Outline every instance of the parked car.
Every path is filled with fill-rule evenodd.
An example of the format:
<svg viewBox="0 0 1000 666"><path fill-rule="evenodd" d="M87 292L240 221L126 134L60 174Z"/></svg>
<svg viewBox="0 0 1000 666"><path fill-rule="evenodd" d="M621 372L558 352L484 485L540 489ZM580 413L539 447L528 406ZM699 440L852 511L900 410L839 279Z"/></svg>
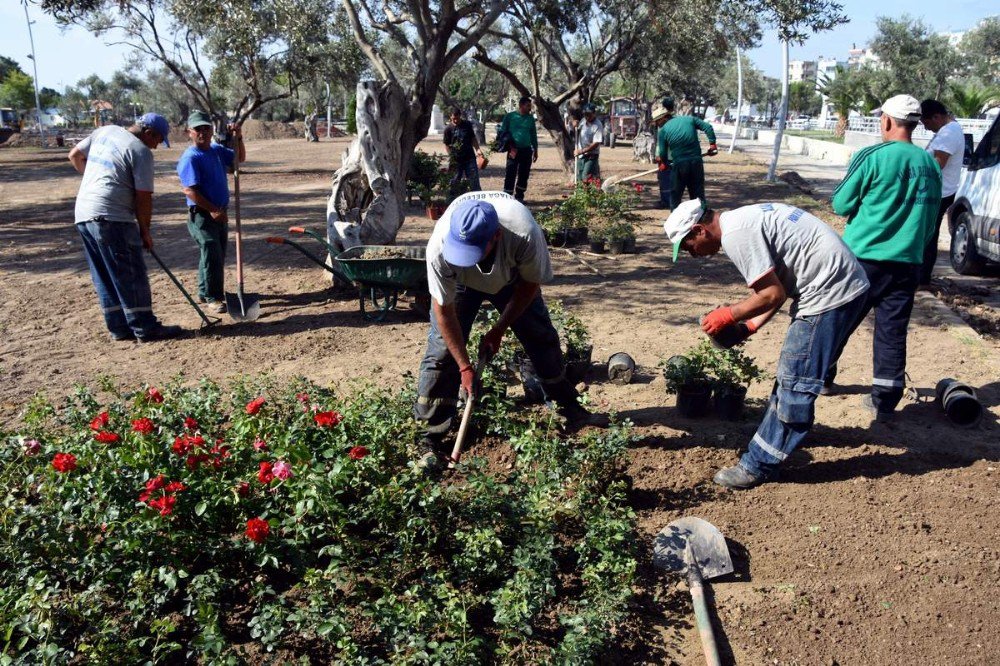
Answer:
<svg viewBox="0 0 1000 666"><path fill-rule="evenodd" d="M973 152L962 172L954 204L949 208L948 215L951 237L950 260L955 271L961 274L976 274L981 272L987 262L1000 262L1000 117L998 117Z"/></svg>

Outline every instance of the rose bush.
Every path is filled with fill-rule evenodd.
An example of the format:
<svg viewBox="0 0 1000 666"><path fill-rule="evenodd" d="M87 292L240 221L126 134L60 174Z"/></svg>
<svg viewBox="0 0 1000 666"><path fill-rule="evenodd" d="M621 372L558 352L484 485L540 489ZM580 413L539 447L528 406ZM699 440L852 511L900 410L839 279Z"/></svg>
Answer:
<svg viewBox="0 0 1000 666"><path fill-rule="evenodd" d="M0 477L5 489L0 520L0 658L3 663L256 663L269 651L277 662L309 660L319 663L588 663L608 647L625 616L636 564L634 517L626 505L622 471L629 430L618 426L569 444L558 439L551 424L496 414L483 417L508 429L502 437L517 453L513 470L494 471L473 455L448 479L427 478L412 467L419 431L411 416L412 390L396 394L367 387L348 399L300 380L281 387L264 380L243 380L225 389L208 381L186 388L176 384L115 394L104 400L81 388L57 407L39 398L30 403L16 432L1 432ZM115 441L98 441L94 434L115 433Z"/></svg>

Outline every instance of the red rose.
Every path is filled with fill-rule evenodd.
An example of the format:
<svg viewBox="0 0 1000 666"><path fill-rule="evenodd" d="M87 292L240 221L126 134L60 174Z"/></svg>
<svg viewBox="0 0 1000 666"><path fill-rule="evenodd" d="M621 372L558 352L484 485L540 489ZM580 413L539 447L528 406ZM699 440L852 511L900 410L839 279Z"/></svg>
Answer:
<svg viewBox="0 0 1000 666"><path fill-rule="evenodd" d="M55 453L52 463L52 467L57 471L61 473L67 473L74 470L77 466L77 460L74 455L66 453Z"/></svg>
<svg viewBox="0 0 1000 666"><path fill-rule="evenodd" d="M155 477L147 481L144 488L148 491L153 491L158 490L164 487L166 483L166 477L162 474L160 474Z"/></svg>
<svg viewBox="0 0 1000 666"><path fill-rule="evenodd" d="M184 427L189 430L196 430L199 426L198 421L191 417L185 417L184 422Z"/></svg>
<svg viewBox="0 0 1000 666"><path fill-rule="evenodd" d="M258 397L248 403L245 408L246 414L251 415L256 415L260 410L265 403L266 402L264 397Z"/></svg>
<svg viewBox="0 0 1000 666"><path fill-rule="evenodd" d="M186 486L181 482L177 481L173 481L166 485L164 490L168 493L173 493L186 490Z"/></svg>
<svg viewBox="0 0 1000 666"><path fill-rule="evenodd" d="M245 482L240 482L236 487L236 491L240 497L245 497L249 495L251 489L249 483Z"/></svg>
<svg viewBox="0 0 1000 666"><path fill-rule="evenodd" d="M175 440L171 448L174 453L179 456L186 456L192 449L194 447L187 436L180 436L175 438Z"/></svg>
<svg viewBox="0 0 1000 666"><path fill-rule="evenodd" d="M369 450L363 446L355 446L350 449L349 453L349 457L353 460L361 460L369 454Z"/></svg>
<svg viewBox="0 0 1000 666"><path fill-rule="evenodd" d="M109 444L117 442L120 440L120 436L112 432L101 430L103 431L96 432L94 436L95 440L102 443Z"/></svg>
<svg viewBox="0 0 1000 666"><path fill-rule="evenodd" d="M151 495L151 492L147 490L140 493L138 497L138 502L146 503Z"/></svg>
<svg viewBox="0 0 1000 666"><path fill-rule="evenodd" d="M109 421L109 415L107 411L105 411L98 414L90 423L90 428L95 431L101 430L108 425Z"/></svg>
<svg viewBox="0 0 1000 666"><path fill-rule="evenodd" d="M188 469L195 469L201 464L209 460L209 454L194 454L188 456L185 463Z"/></svg>
<svg viewBox="0 0 1000 666"><path fill-rule="evenodd" d="M269 535L270 529L268 522L260 518L256 518L248 519L245 534L251 540L257 543L263 543Z"/></svg>
<svg viewBox="0 0 1000 666"><path fill-rule="evenodd" d="M137 433L144 434L150 434L155 430L155 426L152 420L148 418L140 418L132 421L132 430Z"/></svg>
<svg viewBox="0 0 1000 666"><path fill-rule="evenodd" d="M263 484L268 484L275 479L272 469L273 466L271 462L261 462L259 465L258 480Z"/></svg>
<svg viewBox="0 0 1000 666"><path fill-rule="evenodd" d="M151 402L156 403L162 403L164 399L161 393L155 388L150 387L147 392L147 397Z"/></svg>
<svg viewBox="0 0 1000 666"><path fill-rule="evenodd" d="M313 418L316 424L322 427L332 427L337 425L342 421L342 417L337 411L328 411L324 412L320 411L315 413Z"/></svg>
<svg viewBox="0 0 1000 666"><path fill-rule="evenodd" d="M164 496L149 501L148 506L158 511L161 516L167 516L172 514L177 499L171 495L164 495Z"/></svg>

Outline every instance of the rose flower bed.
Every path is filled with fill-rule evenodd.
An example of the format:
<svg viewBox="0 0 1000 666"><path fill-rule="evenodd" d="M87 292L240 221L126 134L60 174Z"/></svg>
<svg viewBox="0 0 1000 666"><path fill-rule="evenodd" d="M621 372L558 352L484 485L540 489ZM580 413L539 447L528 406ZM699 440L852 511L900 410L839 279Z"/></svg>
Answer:
<svg viewBox="0 0 1000 666"><path fill-rule="evenodd" d="M634 517L626 504L621 469L630 434L621 426L566 442L556 437L550 423L517 420L501 400L482 412L484 427L516 453L512 469L492 470L474 449L457 473L438 479L424 477L411 467L418 429L410 414L413 395L362 387L348 399L300 380L280 388L264 380L243 380L225 389L206 381L188 389L178 384L123 393L106 384L107 401L82 388L56 408L39 397L30 404L17 431L1 433L0 474L5 490L0 525L0 663L240 663L305 659L320 663L587 663L611 646L626 616L636 567Z"/></svg>

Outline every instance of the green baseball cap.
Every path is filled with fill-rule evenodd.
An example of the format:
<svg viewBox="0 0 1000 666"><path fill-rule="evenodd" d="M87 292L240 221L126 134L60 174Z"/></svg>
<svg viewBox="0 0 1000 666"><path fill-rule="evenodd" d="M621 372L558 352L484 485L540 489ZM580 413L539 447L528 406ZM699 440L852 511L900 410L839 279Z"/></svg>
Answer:
<svg viewBox="0 0 1000 666"><path fill-rule="evenodd" d="M213 126L212 120L208 114L203 111L197 110L191 112L187 120L187 127L193 129L204 126Z"/></svg>

